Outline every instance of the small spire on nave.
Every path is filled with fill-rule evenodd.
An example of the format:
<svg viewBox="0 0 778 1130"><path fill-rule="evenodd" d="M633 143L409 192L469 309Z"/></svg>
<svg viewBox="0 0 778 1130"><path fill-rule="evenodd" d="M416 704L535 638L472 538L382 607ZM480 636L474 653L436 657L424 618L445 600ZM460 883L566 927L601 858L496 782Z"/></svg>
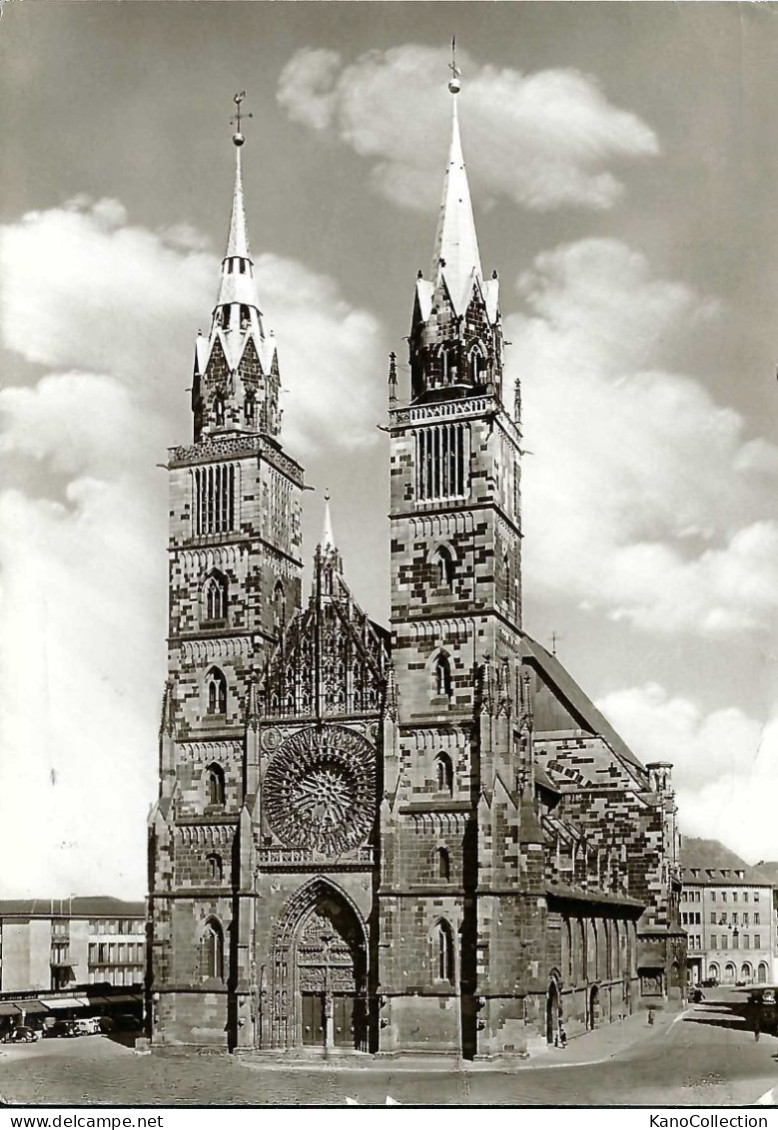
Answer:
<svg viewBox="0 0 778 1130"><path fill-rule="evenodd" d="M324 493L324 509L323 528L321 544L322 550L326 552L336 550L331 513L330 500L331 496L328 488Z"/></svg>

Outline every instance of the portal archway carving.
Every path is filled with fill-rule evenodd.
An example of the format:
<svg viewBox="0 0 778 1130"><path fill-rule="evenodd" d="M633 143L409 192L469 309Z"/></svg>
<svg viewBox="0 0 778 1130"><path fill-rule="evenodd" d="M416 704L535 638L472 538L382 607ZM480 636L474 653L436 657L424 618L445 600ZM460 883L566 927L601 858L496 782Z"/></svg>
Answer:
<svg viewBox="0 0 778 1130"><path fill-rule="evenodd" d="M345 892L329 880L319 877L308 882L291 897L277 923L273 947L271 999L269 1003L269 1032L261 1036L262 1043L278 1048L290 1048L303 1046L367 1048L367 994L368 950L366 926L359 911Z"/></svg>

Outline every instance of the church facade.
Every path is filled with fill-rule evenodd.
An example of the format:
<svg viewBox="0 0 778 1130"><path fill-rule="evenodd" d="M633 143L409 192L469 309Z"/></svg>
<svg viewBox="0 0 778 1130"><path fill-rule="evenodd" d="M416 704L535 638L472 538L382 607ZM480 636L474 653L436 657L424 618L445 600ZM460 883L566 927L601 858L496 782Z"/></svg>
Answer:
<svg viewBox="0 0 778 1130"><path fill-rule="evenodd" d="M315 551L310 595L303 594L302 467L282 445L278 353L256 296L243 204L240 133L236 134L236 179L228 244L209 334L197 337L192 395L194 442L170 450L170 579L169 666L160 727L160 791L149 821L148 1009L153 1046L186 1045L282 1053L455 1052L467 1058L518 1056L549 1041L617 1019L641 1007L666 1007L684 994L686 937L679 923L680 872L674 795L667 763L643 766L555 658L523 630L521 607L521 409L519 387L505 395L498 279L482 272L457 118L454 80L452 140L430 278L417 278L410 335L411 400L399 403L394 355L389 370L391 622L387 630L362 612L348 586L329 516Z"/></svg>

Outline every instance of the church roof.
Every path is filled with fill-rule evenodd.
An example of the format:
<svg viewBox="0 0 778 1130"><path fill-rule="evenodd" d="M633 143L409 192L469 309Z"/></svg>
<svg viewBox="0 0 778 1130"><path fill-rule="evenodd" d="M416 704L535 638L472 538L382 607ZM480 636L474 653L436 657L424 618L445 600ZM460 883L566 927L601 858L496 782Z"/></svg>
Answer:
<svg viewBox="0 0 778 1130"><path fill-rule="evenodd" d="M642 773L646 773L646 769L629 747L575 681L559 660L536 641L525 635L523 640L525 654L537 667L545 678L566 701L572 713L580 719L583 727L593 734L600 735L617 756Z"/></svg>

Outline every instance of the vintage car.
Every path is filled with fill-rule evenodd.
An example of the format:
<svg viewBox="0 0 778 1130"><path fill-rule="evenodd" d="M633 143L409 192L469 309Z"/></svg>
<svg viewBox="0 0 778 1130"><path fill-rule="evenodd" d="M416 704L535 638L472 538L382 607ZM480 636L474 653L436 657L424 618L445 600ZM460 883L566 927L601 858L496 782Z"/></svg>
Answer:
<svg viewBox="0 0 778 1130"><path fill-rule="evenodd" d="M31 1043L38 1039L39 1033L31 1027L24 1025L17 1025L5 1034L2 1038L2 1043Z"/></svg>

